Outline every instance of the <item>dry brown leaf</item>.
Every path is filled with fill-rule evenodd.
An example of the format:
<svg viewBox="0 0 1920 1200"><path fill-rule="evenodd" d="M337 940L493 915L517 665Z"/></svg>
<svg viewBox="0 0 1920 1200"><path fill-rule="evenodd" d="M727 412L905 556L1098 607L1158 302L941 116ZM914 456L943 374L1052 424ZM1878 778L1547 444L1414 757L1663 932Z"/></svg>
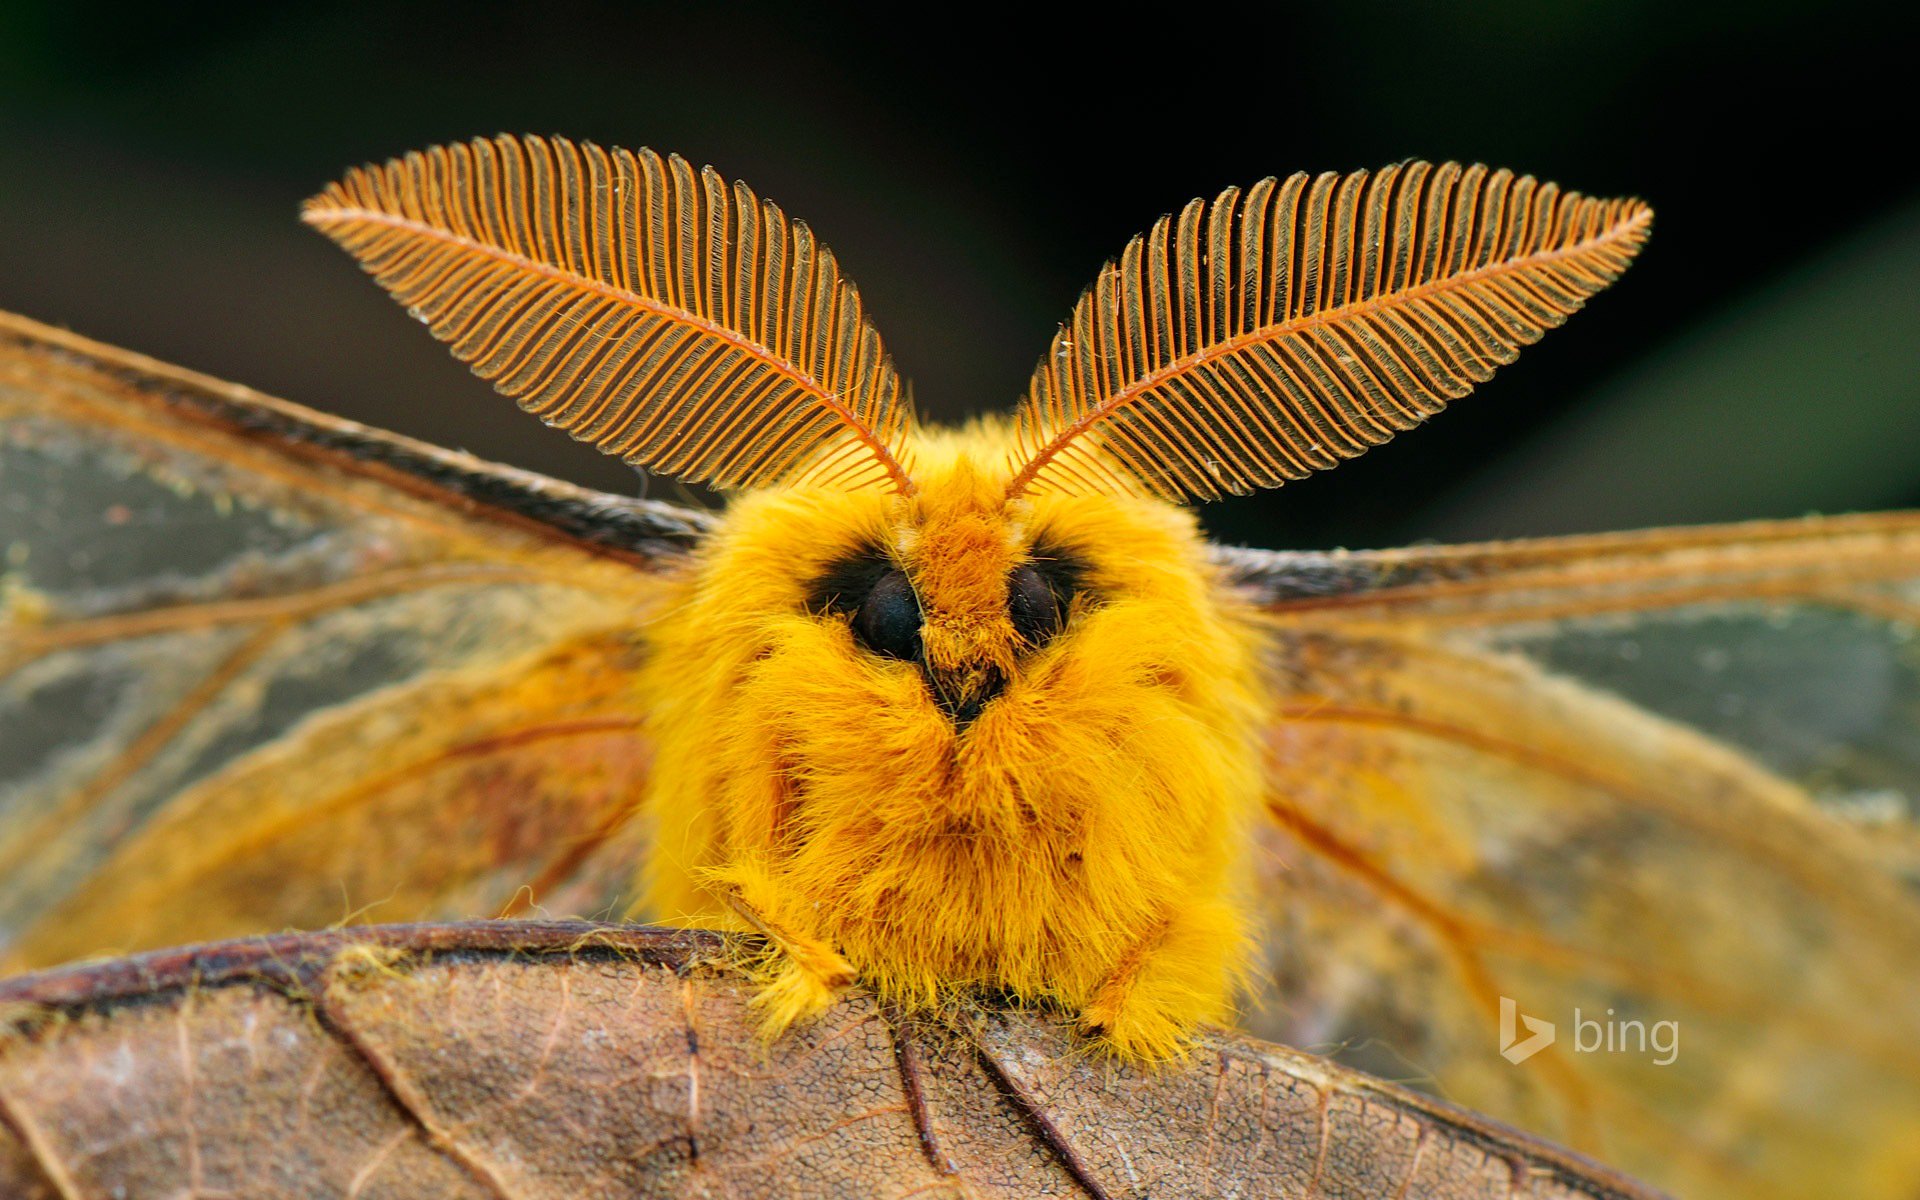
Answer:
<svg viewBox="0 0 1920 1200"><path fill-rule="evenodd" d="M256 939L71 968L0 982L0 1009L12 1023L0 1057L0 1194L11 1197L178 1196L626 1196L828 1197L985 1196L1199 1197L1260 1196L1636 1198L1655 1194L1588 1161L1483 1119L1306 1055L1224 1031L1208 1035L1185 1063L1141 1070L1089 1056L1050 1015L980 1009L939 1025L893 1017L856 992L817 1023L765 1047L754 1037L747 988L725 968L718 935L572 923L496 923L391 927Z"/></svg>

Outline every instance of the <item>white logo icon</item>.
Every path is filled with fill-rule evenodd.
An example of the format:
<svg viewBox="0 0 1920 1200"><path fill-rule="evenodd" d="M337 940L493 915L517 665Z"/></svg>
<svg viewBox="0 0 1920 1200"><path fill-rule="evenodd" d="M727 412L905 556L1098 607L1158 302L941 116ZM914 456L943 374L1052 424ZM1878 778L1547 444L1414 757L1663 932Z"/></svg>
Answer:
<svg viewBox="0 0 1920 1200"><path fill-rule="evenodd" d="M1520 1013L1515 999L1503 996L1500 999L1499 1027L1501 1053L1510 1063L1519 1064L1555 1042L1556 1030L1553 1022ZM1519 1026L1523 1022L1530 1036L1519 1042Z"/></svg>

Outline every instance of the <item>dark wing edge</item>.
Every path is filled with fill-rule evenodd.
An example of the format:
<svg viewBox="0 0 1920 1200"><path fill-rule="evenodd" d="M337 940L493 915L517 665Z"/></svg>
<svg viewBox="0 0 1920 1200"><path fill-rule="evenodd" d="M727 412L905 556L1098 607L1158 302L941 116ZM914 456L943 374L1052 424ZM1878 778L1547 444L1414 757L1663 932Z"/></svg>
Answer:
<svg viewBox="0 0 1920 1200"><path fill-rule="evenodd" d="M420 497L451 502L473 517L491 517L543 528L592 550L640 561L692 550L713 526L712 515L682 506L596 491L339 418L10 313L0 312L0 350L42 356L109 377L124 387L125 394L181 420L201 423L280 449L299 459L323 461L332 470L371 479Z"/></svg>
<svg viewBox="0 0 1920 1200"><path fill-rule="evenodd" d="M1806 517L1454 545L1416 546L1386 550L1275 551L1215 545L1214 560L1226 582L1257 608L1289 613L1338 608L1390 609L1421 617L1443 612L1452 604L1491 612L1501 596L1528 597L1543 587L1588 587L1599 569L1634 566L1624 582L1683 584L1709 570L1719 575L1739 558L1763 553L1730 583L1765 572L1788 580L1832 577L1838 552L1859 563L1846 572L1850 578L1908 578L1920 570L1920 511Z"/></svg>

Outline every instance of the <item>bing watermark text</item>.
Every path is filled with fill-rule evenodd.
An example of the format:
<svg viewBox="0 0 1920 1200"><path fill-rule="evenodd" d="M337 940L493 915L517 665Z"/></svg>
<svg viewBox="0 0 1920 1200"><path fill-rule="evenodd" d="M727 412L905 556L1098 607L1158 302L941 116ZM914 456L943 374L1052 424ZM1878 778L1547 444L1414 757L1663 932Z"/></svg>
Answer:
<svg viewBox="0 0 1920 1200"><path fill-rule="evenodd" d="M1668 1066L1677 1060L1680 1041L1679 1022L1673 1020L1647 1021L1616 1016L1614 1008L1606 1008L1604 1018L1585 1015L1577 1006L1572 1012L1570 1047L1574 1053L1621 1053L1647 1056L1654 1065ZM1518 1065L1559 1040L1556 1023L1521 1012L1517 1000L1503 996L1499 999L1499 1045L1501 1054L1510 1062Z"/></svg>

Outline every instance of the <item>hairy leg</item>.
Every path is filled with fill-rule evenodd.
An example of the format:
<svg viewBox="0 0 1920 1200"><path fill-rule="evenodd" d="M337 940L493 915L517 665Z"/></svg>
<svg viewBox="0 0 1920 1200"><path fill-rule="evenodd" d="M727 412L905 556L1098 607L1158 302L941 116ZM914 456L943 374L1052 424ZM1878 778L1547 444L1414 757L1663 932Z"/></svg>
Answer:
<svg viewBox="0 0 1920 1200"><path fill-rule="evenodd" d="M1169 916L1162 925L1145 936L1115 964L1082 1009L1079 1022L1081 1030L1102 1038L1112 1049L1131 1059L1164 1059L1181 1054L1199 1024L1221 1022L1231 1017L1234 967L1241 959L1245 935L1241 917L1229 903L1202 901Z"/></svg>
<svg viewBox="0 0 1920 1200"><path fill-rule="evenodd" d="M757 973L762 985L753 1002L762 1012L762 1032L771 1039L793 1024L814 1016L834 1004L842 990L857 980L858 972L833 946L810 930L798 907L764 870L750 865L735 865L711 885L731 911L749 927L767 939L778 952L777 958Z"/></svg>

